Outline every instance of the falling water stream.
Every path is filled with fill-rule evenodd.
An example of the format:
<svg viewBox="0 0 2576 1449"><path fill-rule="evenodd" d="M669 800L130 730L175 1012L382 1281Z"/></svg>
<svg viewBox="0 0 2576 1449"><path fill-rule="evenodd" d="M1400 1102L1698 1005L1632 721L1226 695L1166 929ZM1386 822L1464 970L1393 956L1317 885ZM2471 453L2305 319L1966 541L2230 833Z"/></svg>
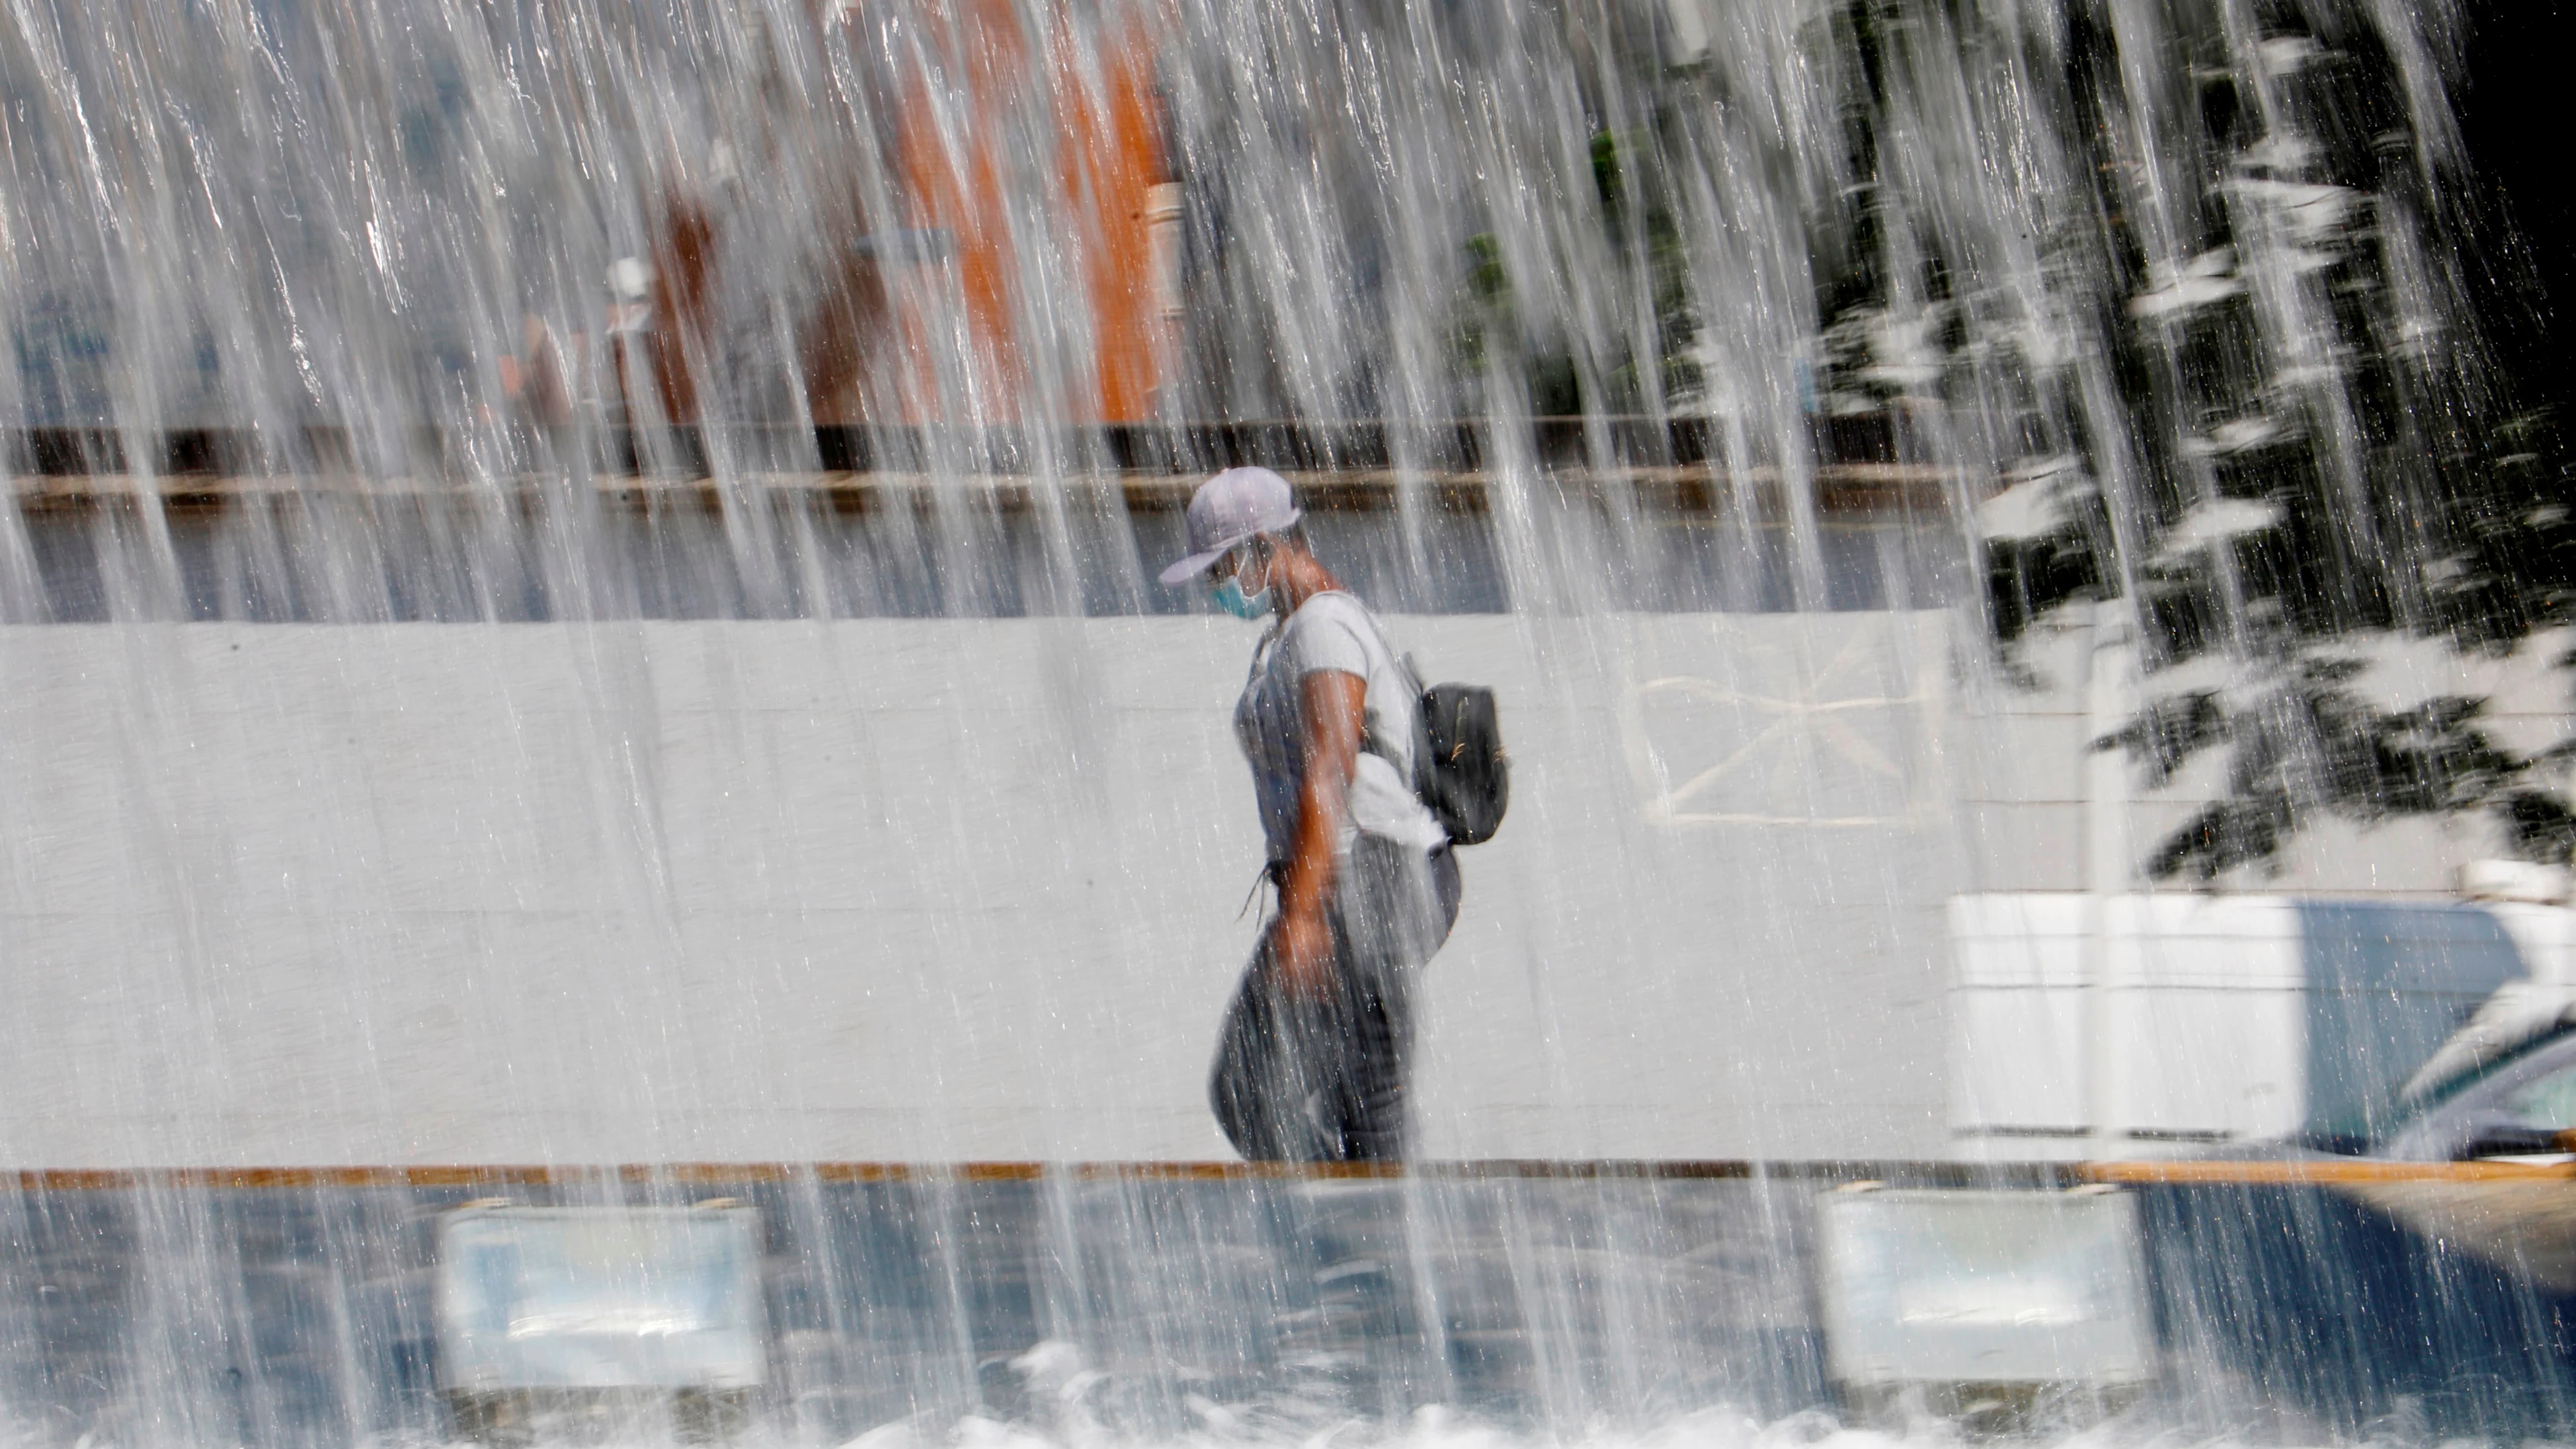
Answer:
<svg viewBox="0 0 2576 1449"><path fill-rule="evenodd" d="M2207 795L2129 809L2083 782L2099 701L2157 672L2257 694L2324 631L2438 632L2458 604L2456 479L2499 453L2510 388L2485 350L2474 176L2455 115L2466 20L2451 0L944 0L7 0L0 4L0 759L0 946L13 986L0 1164L29 1175L0 1208L0 1440L86 1449L415 1441L461 1431L436 1391L430 1222L472 1197L583 1204L745 1197L763 1212L770 1371L741 1436L804 1443L1742 1446L1948 1442L1958 1431L1918 1403L1847 1428L1819 1357L1806 1204L1849 1171L1486 1173L1311 1185L1168 1169L1224 1155L1199 1096L1211 1029L1254 926L1233 917L1258 852L1224 722L1251 634L1155 579L1205 470L1267 461L1304 489L1317 548L1434 668L1502 686L1521 773L1511 830L1467 859L1468 915L1433 974L1420 1118L1431 1157L1569 1164L1946 1160L1943 900L1972 890L2116 890ZM2564 1323L2464 1268L2414 1317L2355 1279L2301 1290L2458 1380L2438 1390L2270 1312L2262 1233L2187 1192L2149 1211L2171 1358L2154 1393L2039 1413L2028 1433L2258 1442L2564 1429L2565 1366L2490 1342L2505 1317ZM2369 1229L2331 1201L2273 1207L2288 1238ZM545 1432L667 1436L660 1419Z"/></svg>

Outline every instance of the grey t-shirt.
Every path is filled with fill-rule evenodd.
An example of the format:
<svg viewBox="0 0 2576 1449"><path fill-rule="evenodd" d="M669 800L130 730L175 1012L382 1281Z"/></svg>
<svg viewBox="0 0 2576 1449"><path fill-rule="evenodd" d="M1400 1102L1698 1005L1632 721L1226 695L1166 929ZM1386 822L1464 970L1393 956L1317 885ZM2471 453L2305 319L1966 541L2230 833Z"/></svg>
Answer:
<svg viewBox="0 0 2576 1449"><path fill-rule="evenodd" d="M1348 812L1338 849L1346 855L1361 831L1426 851L1446 842L1446 833L1410 787L1420 696L1411 675L1386 643L1373 618L1354 596L1339 591L1316 594L1267 635L1257 651L1234 717L1237 738L1253 773L1268 860L1284 861L1292 857L1305 759L1301 682L1309 673L1337 670L1365 681L1365 740L1346 799Z"/></svg>

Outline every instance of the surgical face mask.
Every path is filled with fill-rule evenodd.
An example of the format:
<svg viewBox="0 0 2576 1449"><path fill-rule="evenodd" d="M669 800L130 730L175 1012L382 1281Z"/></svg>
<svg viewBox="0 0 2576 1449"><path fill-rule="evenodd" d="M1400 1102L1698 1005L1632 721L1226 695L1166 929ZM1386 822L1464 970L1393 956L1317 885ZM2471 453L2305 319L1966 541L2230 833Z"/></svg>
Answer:
<svg viewBox="0 0 2576 1449"><path fill-rule="evenodd" d="M1240 564L1214 588L1214 595L1217 605L1226 612L1244 620L1257 620L1269 612L1269 585L1266 579L1262 590L1247 595L1241 584L1241 572L1244 565Z"/></svg>

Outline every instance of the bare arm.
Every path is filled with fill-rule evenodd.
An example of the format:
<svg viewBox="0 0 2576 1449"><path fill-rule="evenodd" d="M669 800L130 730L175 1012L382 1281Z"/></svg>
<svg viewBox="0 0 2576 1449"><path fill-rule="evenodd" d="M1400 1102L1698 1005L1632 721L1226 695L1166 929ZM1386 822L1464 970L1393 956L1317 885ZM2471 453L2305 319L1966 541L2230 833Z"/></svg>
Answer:
<svg viewBox="0 0 2576 1449"><path fill-rule="evenodd" d="M1284 985L1296 995L1323 996L1331 987L1331 944L1326 912L1334 884L1338 841L1347 811L1346 794L1356 768L1365 722L1365 679L1350 673L1328 670L1308 674L1300 680L1302 712L1305 722L1304 769L1292 855L1281 883L1281 912L1273 951Z"/></svg>

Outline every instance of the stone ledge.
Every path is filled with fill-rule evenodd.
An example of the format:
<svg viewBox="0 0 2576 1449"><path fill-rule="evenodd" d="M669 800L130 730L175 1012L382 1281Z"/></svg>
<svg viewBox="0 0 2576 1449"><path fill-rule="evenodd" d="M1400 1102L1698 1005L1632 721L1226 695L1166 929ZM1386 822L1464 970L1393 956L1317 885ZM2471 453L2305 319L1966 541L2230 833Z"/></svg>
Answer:
<svg viewBox="0 0 2576 1449"><path fill-rule="evenodd" d="M495 447L609 473L703 474L719 452L739 469L770 465L856 473L942 471L999 474L1130 472L1192 475L1248 463L1290 471L1409 468L1430 472L1476 472L1516 457L1548 466L1705 465L1723 452L1719 431L1710 418L1536 417L1516 440L1476 418L1427 422L1261 420L1101 425L1044 430L1005 426L743 424L719 429L604 426L466 431L418 425L372 431L375 437L442 470L474 472ZM365 439L345 426L310 425L285 429L209 426L132 431L90 426L0 427L0 471L53 477L140 472L153 475L342 474L358 470ZM1892 413L1809 418L1810 443L1817 459L1846 464L1900 462L1905 423Z"/></svg>
<svg viewBox="0 0 2576 1449"><path fill-rule="evenodd" d="M562 474L517 474L501 485L432 477L367 478L349 474L23 474L5 481L23 513L82 512L131 507L148 495L169 511L216 511L324 496L366 502L494 504L531 509L567 487L615 508L652 509L679 506L717 512L730 501L758 498L852 514L896 508L928 511L962 502L1012 513L1038 508L1043 500L1117 499L1130 512L1175 512L1184 507L1201 474L1062 473L1052 485L1021 474L815 471L740 473L723 480L703 474L658 476L595 474L578 484ZM1704 465L1547 471L1537 483L1554 501L1597 507L1617 503L1682 516L1747 515L1755 524L1778 523L1789 515L1779 470L1765 467L1733 475ZM1287 470L1306 505L1324 511L1379 512L1414 504L1457 514L1490 512L1501 490L1491 474L1448 472L1403 476L1389 469ZM1915 515L1947 520L1963 480L1954 471L1905 464L1865 463L1819 467L1810 476L1814 511L1833 516Z"/></svg>

